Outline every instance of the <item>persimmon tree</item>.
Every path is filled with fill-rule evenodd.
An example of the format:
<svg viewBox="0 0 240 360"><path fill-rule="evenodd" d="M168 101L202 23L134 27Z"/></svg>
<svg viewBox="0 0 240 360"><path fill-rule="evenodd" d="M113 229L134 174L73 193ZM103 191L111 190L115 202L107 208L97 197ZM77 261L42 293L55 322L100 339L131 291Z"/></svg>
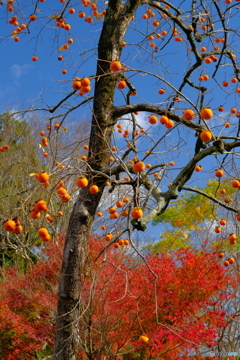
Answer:
<svg viewBox="0 0 240 360"><path fill-rule="evenodd" d="M67 231L60 282L55 341L54 359L76 359L79 336L78 321L81 314L81 301L82 277L86 261L88 239L104 192L110 192L110 206L114 205L120 187L127 188L128 199L126 203L126 227L121 223L121 231L126 234L134 247L132 231L144 231L151 221L165 212L171 202L178 198L182 191L198 192L204 198L210 195L192 186L199 180L202 185L206 179L216 176L219 180L216 190L221 185L222 177L226 175L234 188L240 188L238 169L239 125L238 103L240 90L239 86L238 47L239 30L238 25L239 1L172 1L125 0L93 1L83 0L75 6L71 1L60 1L55 11L41 1L23 6L10 0L0 8L7 12L7 32L13 25L12 40L17 47L27 39L35 39L32 60L36 67L41 58L37 51L41 46L40 39L45 30L43 41L48 38L54 39L53 47L59 51L58 60L63 61L72 55L72 66L61 71L63 76L69 70L68 88L64 87L62 97L58 96L53 104L41 100L43 95L36 97L35 106L31 106L30 111L46 112L49 116L48 133L41 142L44 147L51 146L52 131L60 131L70 115L89 105L89 141L87 145L88 155L83 158L66 159L67 168L73 169L72 175L83 178L78 184L82 188L73 206ZM66 190L56 189L56 182L62 181L55 164L49 163L45 169L36 168L36 181L50 184L45 193L55 194L57 190L60 202L68 202L72 196ZM81 72L91 42L86 42L85 50L75 41L82 32L81 24L86 24L90 27L89 38L97 44L96 61L91 63ZM238 214L238 205L220 200L214 192L211 198L217 205ZM46 224L38 232L43 241L48 241L57 231ZM107 230L108 247L118 240L118 235L113 226ZM12 232L17 225L11 222L5 225L5 230ZM119 216L118 211L110 210L113 223ZM116 126L123 139L113 135ZM95 23L99 31L91 33L91 28ZM50 25L55 35L48 31ZM74 181L69 179L69 188Z"/></svg>

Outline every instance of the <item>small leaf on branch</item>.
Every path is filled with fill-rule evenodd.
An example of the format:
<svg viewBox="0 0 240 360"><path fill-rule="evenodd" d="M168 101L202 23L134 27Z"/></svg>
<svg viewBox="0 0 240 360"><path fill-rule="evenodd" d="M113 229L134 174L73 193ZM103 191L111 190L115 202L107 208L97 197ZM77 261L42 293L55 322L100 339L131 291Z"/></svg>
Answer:
<svg viewBox="0 0 240 360"><path fill-rule="evenodd" d="M59 17L59 14L55 14L49 17L51 19L55 19Z"/></svg>

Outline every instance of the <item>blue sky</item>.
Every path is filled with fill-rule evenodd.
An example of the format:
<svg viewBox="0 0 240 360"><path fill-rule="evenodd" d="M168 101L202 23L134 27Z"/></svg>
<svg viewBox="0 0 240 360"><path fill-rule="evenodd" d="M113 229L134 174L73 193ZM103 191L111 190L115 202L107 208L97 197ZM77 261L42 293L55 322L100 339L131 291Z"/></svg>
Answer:
<svg viewBox="0 0 240 360"><path fill-rule="evenodd" d="M71 88L71 82L66 81L73 78L77 75L81 77L85 76L94 75L97 56L96 49L102 21L88 24L77 16L78 11L85 10L87 15L91 13L89 9L84 7L79 3L72 2L72 6L76 9L76 14L66 14L66 21L70 23L73 28L68 32L62 29L55 32L54 28L55 20L45 17L58 13L64 5L56 1L48 0L43 3L39 3L38 21L30 23L30 34L23 32L20 36L20 40L17 44L10 37L11 31L15 28L11 25L7 25L7 21L14 13L6 13L4 6L0 8L1 41L0 45L4 54L2 58L2 79L0 87L0 105L3 110L6 105L10 103L14 106L19 106L17 102L30 103L39 96L40 90L45 89L44 96L53 102L60 98L59 91L68 92ZM177 87L182 80L182 70L186 68L193 57L183 44L172 41L164 49L160 50L168 41L170 36L170 28L168 24L160 25L157 31L168 30L168 36L153 40L159 48L158 52L153 51L145 37L156 30L151 24L152 20L143 21L141 17L147 7L143 7L138 10L136 17L126 35L126 40L129 45L123 51L122 62L133 68L155 72ZM160 81L144 74L137 75L130 73L133 84L137 87L139 96L138 101L143 97L148 101L161 103L163 99L157 93L158 88L162 85ZM209 88L214 90L214 95L210 93L208 97L208 103L213 107L217 107L220 103L230 105L228 91L217 91L218 83L210 80L208 84ZM224 66L218 70L220 82L233 75L232 71L229 66ZM59 53L58 49L65 43L70 36L74 41L69 50ZM19 23L26 22L24 15L28 16L32 12L32 7L24 7L22 19L19 18ZM208 50L212 50L212 44L206 39L198 47L206 45ZM215 64L206 65L206 73L210 73ZM35 62L30 61L33 55L37 55L39 60ZM62 76L61 71L64 67L68 70L68 74ZM64 60L60 62L57 59L58 55L64 55ZM238 46L237 39L233 39L233 46ZM186 87L186 94L189 95L190 88ZM188 20L188 12L183 16ZM216 22L216 27L222 28ZM99 1L100 6L105 2ZM118 96L119 102L122 97Z"/></svg>
<svg viewBox="0 0 240 360"><path fill-rule="evenodd" d="M57 1L47 0L43 3L39 3L38 20L31 23L29 28L30 34L26 31L20 34L20 42L15 42L11 37L12 25L7 24L8 20L14 13L7 13L4 5L0 9L0 25L1 33L0 44L2 56L1 61L0 112L25 109L34 104L38 107L52 106L71 91L72 79L76 76L82 77L95 75L97 56L97 46L102 24L102 20L88 24L77 16L78 11L85 10L87 15L91 14L90 9L82 6L80 2L71 2L71 6L76 9L75 15L67 14L65 18L71 25L71 31L55 29L55 20L48 18L54 14L58 14L64 5ZM142 20L142 16L147 8L144 6L138 10L135 18L132 22L125 38L127 45L123 50L121 61L128 66L130 70L126 73L137 90L137 95L130 99L134 102L147 102L157 104L161 107L166 107L173 95L173 89L151 73L163 78L177 89L182 80L182 73L190 66L194 58L183 34L183 42L177 42L171 39L171 25L160 17L160 25L157 29L152 26L152 20ZM217 80L211 79L203 84L208 88L205 104L214 110L214 118L207 123L218 134L235 134L238 120L235 116L230 114L230 107L239 107L239 95L234 92L238 84L232 84L227 88L221 87L222 81L231 79L234 75L230 62L225 60L218 71ZM163 190L167 190L167 185L191 156L196 138L193 131L187 128L178 127L171 132L162 145L158 149L159 162L175 161L176 166L169 169L163 184ZM214 176L214 171L221 163L214 156L202 162L203 172L195 174L188 185L202 185L209 179L209 175ZM142 112L137 118L142 127L149 129L148 134L154 141L164 134L165 130L160 124L150 127L147 121L148 114ZM203 74L211 75L217 63L213 63L201 67L191 79L199 85L197 78ZM165 30L169 33L154 41L159 50L157 51L150 47L146 36ZM75 111L74 115L75 119L90 118L91 114L91 106L86 106ZM18 14L20 23L26 23L26 19L33 11L32 6L24 5ZM190 86L185 86L183 93L195 104L199 105L197 94ZM217 20L215 11L212 4L210 8L212 18L215 23L215 29L219 31L215 36L223 36L221 23ZM150 143L150 138L146 136L139 141L140 157L144 155ZM229 33L231 47L238 54L240 41L235 33ZM238 27L237 20L234 16L239 9L233 7L230 13L229 26ZM205 45L210 52L216 44L207 38L197 45L199 48ZM124 104L124 97L125 91L116 90L116 105ZM69 49L59 53L59 48L67 42L68 38L72 38L74 42ZM188 105L186 101L175 105L176 112L180 115ZM125 145L125 141L116 133L116 138L120 147ZM225 105L225 112L219 113L217 109L220 104ZM228 119L231 123L230 129L226 129L222 126ZM80 96L73 96L73 104L77 104L80 100ZM131 69L146 70L149 74L137 73ZM160 88L164 88L167 92L163 95L157 94ZM228 7L222 0L220 4L222 11ZM30 61L33 55L39 56L37 62ZM185 12L184 16L185 22L189 21L189 13ZM182 6L186 9L191 2L186 0ZM156 159L155 155L148 161L154 165ZM105 9L104 1L98 1L99 6ZM65 76L60 72L66 68L68 72ZM63 55L63 61L58 61L58 55ZM177 6L182 1L175 1L173 5ZM232 174L237 175L236 167ZM128 124L127 119L122 122Z"/></svg>

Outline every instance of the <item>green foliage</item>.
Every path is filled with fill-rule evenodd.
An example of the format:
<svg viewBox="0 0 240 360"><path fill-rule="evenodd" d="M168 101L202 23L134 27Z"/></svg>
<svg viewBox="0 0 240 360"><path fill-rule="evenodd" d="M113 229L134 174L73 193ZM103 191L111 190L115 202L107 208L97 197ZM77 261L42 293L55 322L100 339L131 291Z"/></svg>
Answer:
<svg viewBox="0 0 240 360"><path fill-rule="evenodd" d="M0 116L0 147L8 145L9 149L0 154L0 167L1 189L1 199L7 198L8 206L6 210L6 208L4 200L0 202L0 207L1 215L5 218L8 214L12 214L13 208L21 205L22 194L31 190L33 186L33 180L29 177L29 173L33 171L40 163L36 151L35 142L31 134L31 129L26 121L19 121L8 116L10 115L6 113Z"/></svg>
<svg viewBox="0 0 240 360"><path fill-rule="evenodd" d="M215 217L216 207L216 203L198 193L186 193L180 198L176 201L172 202L167 210L161 215L155 218L152 225L156 225L159 223L169 223L174 228L181 228L185 229L189 231L201 229L201 223L207 220L211 220ZM214 180L209 180L206 187L203 189L200 189L207 194L221 199L224 197L218 192L219 186L218 181ZM227 191L231 197L236 191L236 189L232 188L228 181L222 182L222 184Z"/></svg>
<svg viewBox="0 0 240 360"><path fill-rule="evenodd" d="M145 247L144 248L145 251L146 249L152 253L165 253L171 250L171 251L183 248L185 249L189 247L188 240L189 236L186 232L185 234L181 229L175 229L177 230L162 232L160 235L160 239L156 244L152 244Z"/></svg>
<svg viewBox="0 0 240 360"><path fill-rule="evenodd" d="M0 185L1 189L0 202L0 215L1 223L10 218L19 217L23 226L28 215L26 207L24 210L25 200L32 194L35 183L33 178L28 175L40 165L36 150L35 141L31 133L31 129L29 125L26 121L19 121L10 116L8 113L0 114L0 149L5 145L9 145L8 149L0 152ZM24 269L26 265L26 259L30 264L35 257L31 252L31 245L35 240L29 237L29 233L23 233L18 236L11 233L6 233L1 226L0 229L0 237L1 241L0 248L0 266L5 267L14 264L15 260L19 261L18 265Z"/></svg>
<svg viewBox="0 0 240 360"><path fill-rule="evenodd" d="M205 236L209 237L208 228L211 229L214 223L219 217L220 210L217 203L206 197L198 193L189 193L189 192L182 195L182 197L171 203L167 210L161 215L155 218L153 221L154 226L161 225L167 227L167 231L161 231L160 240L156 244L145 247L149 250L154 253L158 252L163 253L181 248L188 248L196 234L201 230L201 237ZM205 193L223 202L224 202L227 197L232 202L238 191L231 186L231 181L227 180L221 180L221 186L218 180L209 180L205 188L200 190ZM220 242L213 239L213 231L211 235L212 239L212 247L219 249L223 249L227 251L238 251L240 248L239 242L235 245L231 245L224 233L224 239ZM226 190L226 194L222 195L219 190L224 188Z"/></svg>

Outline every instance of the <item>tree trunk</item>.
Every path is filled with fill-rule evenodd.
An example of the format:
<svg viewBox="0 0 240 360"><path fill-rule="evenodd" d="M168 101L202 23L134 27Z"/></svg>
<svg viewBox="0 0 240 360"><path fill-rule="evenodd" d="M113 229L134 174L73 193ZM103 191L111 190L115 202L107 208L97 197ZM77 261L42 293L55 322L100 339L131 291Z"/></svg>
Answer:
<svg viewBox="0 0 240 360"><path fill-rule="evenodd" d="M109 168L109 152L113 128L117 120L113 115L114 108L113 104L114 94L116 83L116 74L110 74L109 65L112 60L119 60L121 53L121 42L125 34L128 25L135 11L142 1L138 0L129 0L125 8L124 13L119 11L121 0L110 0L108 7L107 14L105 18L99 42L98 53L97 74L96 78L91 132L90 137L88 163L93 171L88 171L88 176L90 184L97 184L100 189L99 193L94 195L90 194L88 189L83 189L80 193L72 211L69 223L64 250L59 292L56 325L56 333L53 360L76 360L78 347L78 331L80 312L80 307L81 277L83 273L87 250L88 241L95 213L101 198L106 180L102 173ZM97 171L98 175L94 175Z"/></svg>

